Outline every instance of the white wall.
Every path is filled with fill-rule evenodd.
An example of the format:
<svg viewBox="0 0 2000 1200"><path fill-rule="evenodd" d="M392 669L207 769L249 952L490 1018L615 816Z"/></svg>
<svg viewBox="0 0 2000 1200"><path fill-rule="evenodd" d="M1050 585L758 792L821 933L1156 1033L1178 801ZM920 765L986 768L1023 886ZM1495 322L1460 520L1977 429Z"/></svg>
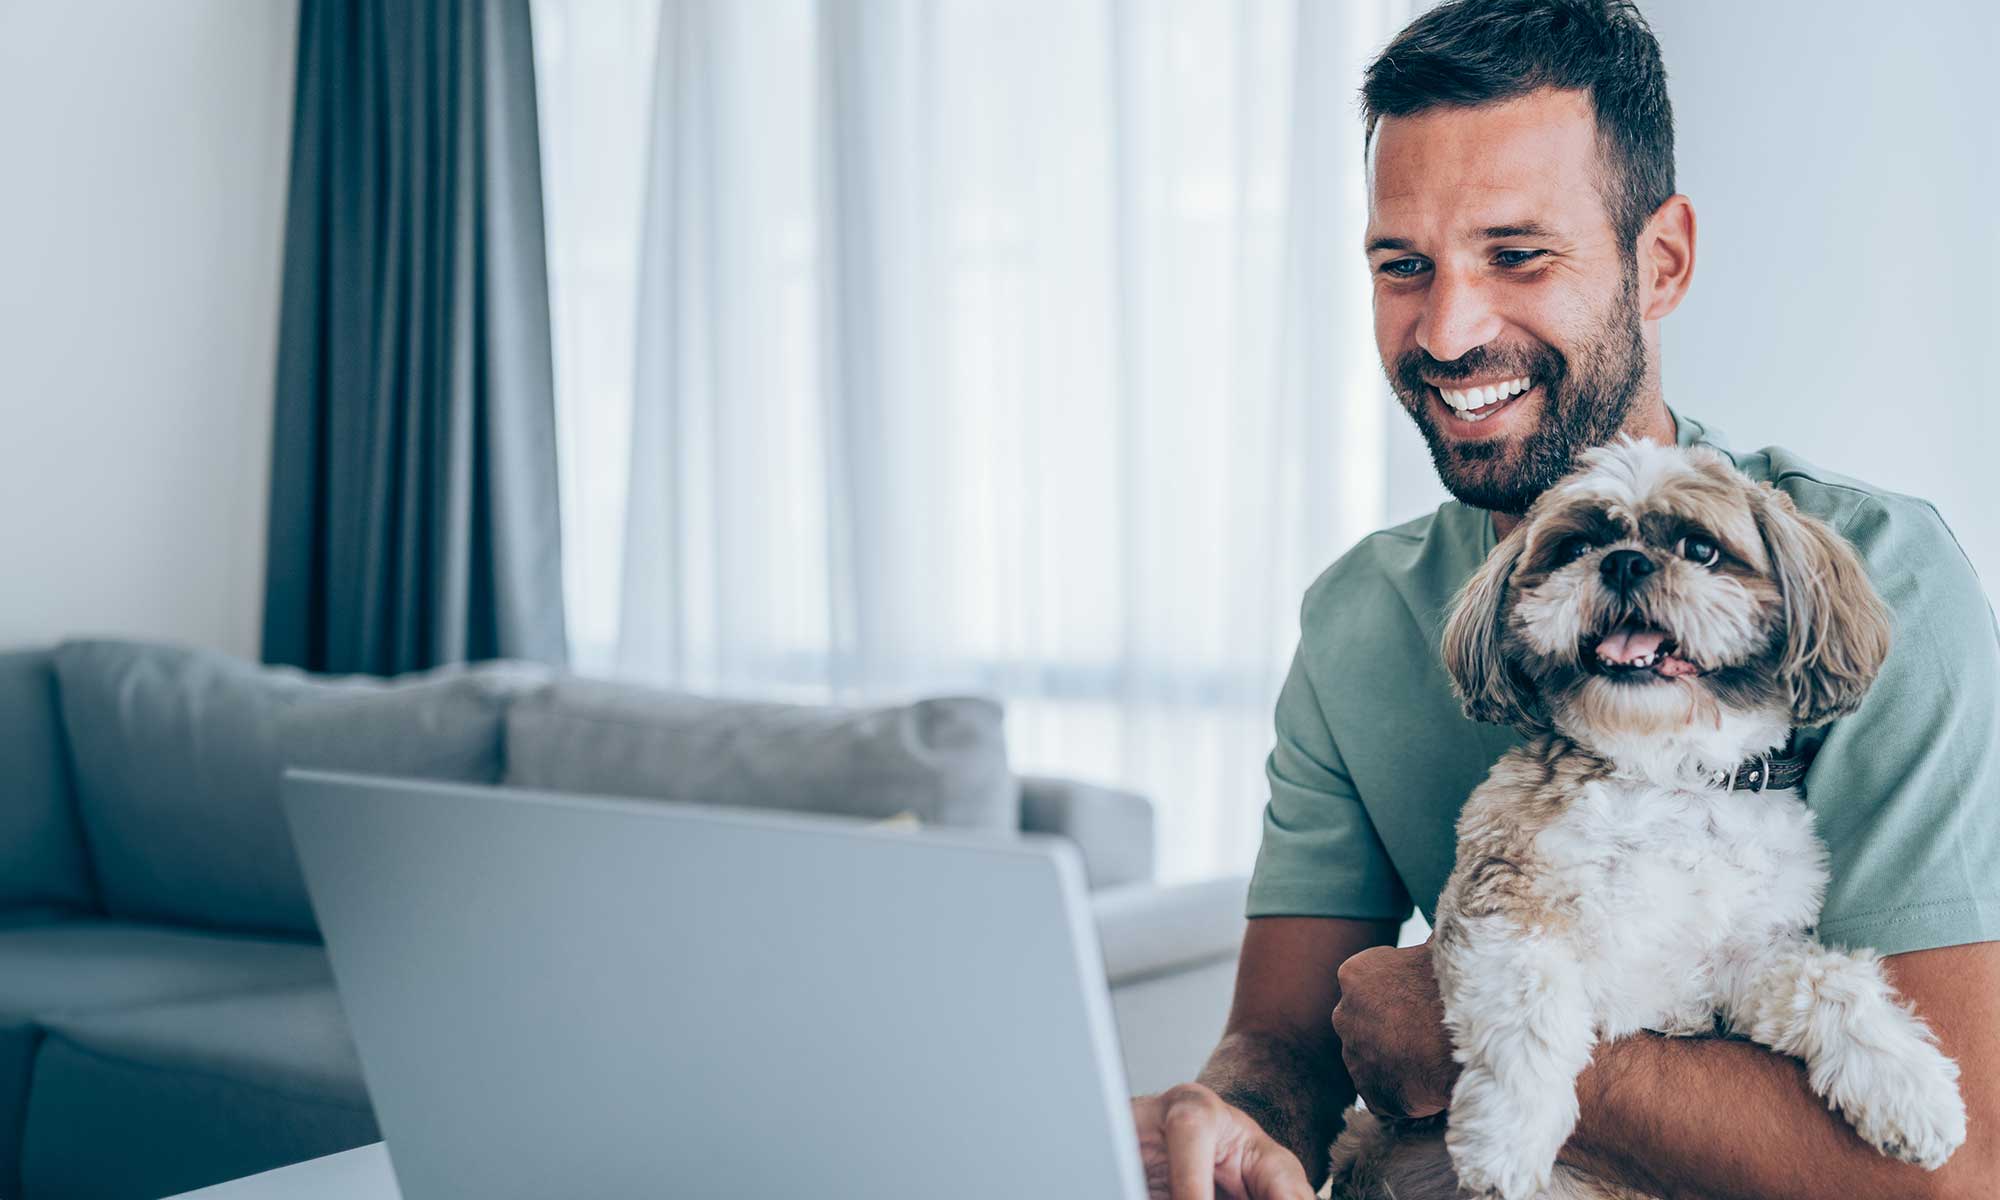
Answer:
<svg viewBox="0 0 2000 1200"><path fill-rule="evenodd" d="M1994 217L2000 146L1994 131L1990 76L2000 44L2000 7L1989 0L1921 0L1905 3L1810 0L1652 0L1643 4L1663 48L1677 120L1679 187L1693 199L1698 221L1697 267L1690 296L1664 326L1664 385L1670 402L1723 428L1736 450L1781 443L1825 467L1933 501L1953 528L1992 595L2000 594L2000 506L1992 498L1994 442L2000 435L1990 362L2000 330L2000 238Z"/></svg>
<svg viewBox="0 0 2000 1200"><path fill-rule="evenodd" d="M295 0L83 0L62 4L0 0L0 646L37 643L80 632L171 638L254 657L260 631L268 448L297 12Z"/></svg>

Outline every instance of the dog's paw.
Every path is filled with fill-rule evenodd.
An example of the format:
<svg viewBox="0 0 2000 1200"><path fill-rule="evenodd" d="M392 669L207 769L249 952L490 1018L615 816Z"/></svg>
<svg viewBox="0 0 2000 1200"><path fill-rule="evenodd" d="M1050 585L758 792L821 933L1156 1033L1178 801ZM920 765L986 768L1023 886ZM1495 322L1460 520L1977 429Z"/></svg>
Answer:
<svg viewBox="0 0 2000 1200"><path fill-rule="evenodd" d="M1717 1024L1717 1014L1713 1005L1698 997L1683 1003L1679 1008L1664 1010L1653 1018L1645 1027L1668 1037L1706 1037L1715 1035Z"/></svg>
<svg viewBox="0 0 2000 1200"><path fill-rule="evenodd" d="M1551 1172L1536 1172L1523 1163L1485 1163L1461 1162L1454 1157L1454 1169L1457 1174L1461 1196L1471 1196L1486 1200L1533 1200L1546 1192Z"/></svg>
<svg viewBox="0 0 2000 1200"><path fill-rule="evenodd" d="M1446 1145L1462 1193L1490 1200L1530 1200L1543 1194L1549 1186L1554 1166L1554 1154L1541 1154L1521 1135L1526 1132L1519 1124L1481 1119L1477 1114L1460 1111L1467 1106L1456 1105L1446 1130Z"/></svg>
<svg viewBox="0 0 2000 1200"><path fill-rule="evenodd" d="M1934 1171L1965 1141L1966 1115L1957 1085L1957 1065L1927 1041L1917 1041L1888 1055L1872 1056L1866 1067L1844 1071L1840 1087L1828 1097L1849 1121L1861 1137L1886 1155Z"/></svg>

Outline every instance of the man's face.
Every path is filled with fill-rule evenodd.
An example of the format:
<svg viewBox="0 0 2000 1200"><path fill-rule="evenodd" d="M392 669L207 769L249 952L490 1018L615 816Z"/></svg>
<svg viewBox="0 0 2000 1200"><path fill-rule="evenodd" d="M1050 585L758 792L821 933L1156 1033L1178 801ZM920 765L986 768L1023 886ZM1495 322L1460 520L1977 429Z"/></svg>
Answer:
<svg viewBox="0 0 2000 1200"><path fill-rule="evenodd" d="M1472 108L1443 108L1379 121L1372 149L1368 246L1378 351L1391 385L1425 437L1443 483L1464 504L1517 515L1569 468L1576 453L1609 440L1622 426L1647 376L1647 349L1632 248L1620 248L1601 189L1602 163L1589 96L1582 92L1543 89L1511 101ZM1526 391L1501 394L1523 379Z"/></svg>

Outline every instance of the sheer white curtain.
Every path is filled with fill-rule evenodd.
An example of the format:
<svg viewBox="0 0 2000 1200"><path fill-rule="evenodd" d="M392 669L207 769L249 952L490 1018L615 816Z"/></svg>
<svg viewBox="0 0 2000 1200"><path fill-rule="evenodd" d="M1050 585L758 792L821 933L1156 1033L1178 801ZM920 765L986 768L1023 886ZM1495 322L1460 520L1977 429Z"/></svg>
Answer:
<svg viewBox="0 0 2000 1200"><path fill-rule="evenodd" d="M1066 772L1144 790L1160 808L1163 877L1247 869L1258 839L1272 703L1297 636L1297 602L1315 574L1384 517L1386 424L1394 413L1370 340L1356 90L1362 63L1409 17L1411 4L1122 0L542 0L536 5L563 430L571 639L580 668L698 690L857 701L975 690L1003 698L1016 769Z"/></svg>

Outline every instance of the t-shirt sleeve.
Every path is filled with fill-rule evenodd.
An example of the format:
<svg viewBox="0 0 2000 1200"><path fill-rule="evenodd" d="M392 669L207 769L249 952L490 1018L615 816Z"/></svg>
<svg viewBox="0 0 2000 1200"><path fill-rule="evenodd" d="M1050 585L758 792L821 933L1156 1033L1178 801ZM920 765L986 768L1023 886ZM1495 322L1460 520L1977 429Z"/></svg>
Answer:
<svg viewBox="0 0 2000 1200"><path fill-rule="evenodd" d="M1817 934L1826 944L1872 948L1885 955L2000 938L2000 630L1977 576L1935 510L1918 500L1872 500L1843 522L1841 530L1861 552L1879 591L1894 613L1892 650L1859 709L1829 726L1805 781L1805 794L1830 853L1831 879Z"/></svg>
<svg viewBox="0 0 2000 1200"><path fill-rule="evenodd" d="M1264 814L1262 840L1248 892L1247 916L1317 916L1404 922L1413 905L1356 791L1330 731L1308 671L1303 645L1295 657L1276 704L1276 743L1266 762L1271 795Z"/></svg>

